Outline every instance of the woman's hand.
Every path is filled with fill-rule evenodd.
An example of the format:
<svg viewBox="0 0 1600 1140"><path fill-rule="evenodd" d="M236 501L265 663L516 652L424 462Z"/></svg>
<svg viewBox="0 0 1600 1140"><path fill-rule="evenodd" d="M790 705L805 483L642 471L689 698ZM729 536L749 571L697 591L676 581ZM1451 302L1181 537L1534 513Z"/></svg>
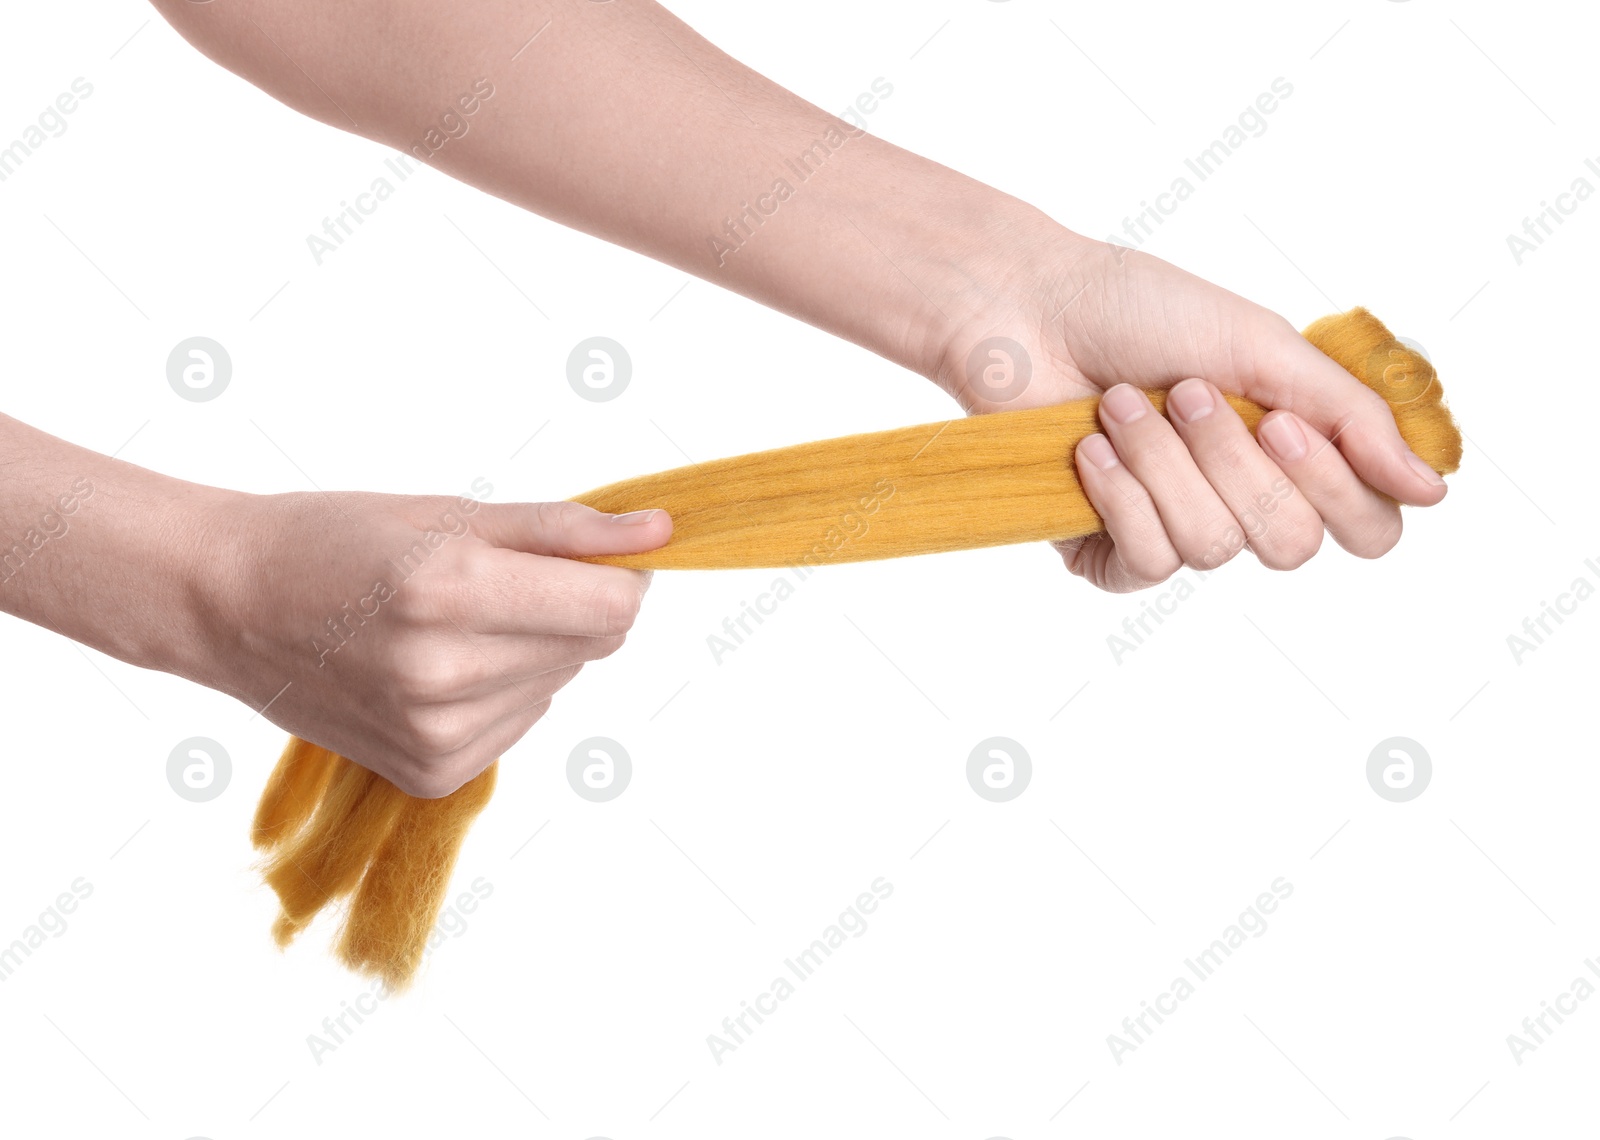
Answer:
<svg viewBox="0 0 1600 1140"><path fill-rule="evenodd" d="M1444 482L1405 446L1383 399L1316 349L1280 316L1147 254L1084 239L1040 217L1027 244L1041 252L994 274L995 287L977 293L972 314L958 322L933 373L970 413L1031 407L1100 395L1103 432L1083 440L1075 455L1080 481L1107 526L1104 534L1058 544L1069 569L1105 590L1130 591L1161 582L1185 565L1209 571L1247 547L1272 569L1293 569L1317 552L1325 528L1342 547L1362 557L1380 557L1402 533L1398 502L1431 506L1445 496ZM1253 436L1219 393L1239 394L1271 410ZM1170 422L1158 414L1139 389L1168 389Z"/></svg>
<svg viewBox="0 0 1600 1140"><path fill-rule="evenodd" d="M445 796L480 772L525 734L584 663L615 653L636 618L649 573L572 561L573 556L647 551L667 542L672 524L663 510L612 517L573 503L489 504L467 499L352 493L301 493L262 497L226 495L209 509L209 532L218 538L220 581L205 621L210 633L195 680L236 696L288 731L323 745L382 775L413 796Z"/></svg>
<svg viewBox="0 0 1600 1140"><path fill-rule="evenodd" d="M231 695L289 731L338 752L418 796L443 797L477 774L525 734L583 663L614 653L634 621L649 574L571 560L590 555L644 552L666 544L673 526L664 510L611 517L574 503L491 504L465 498L358 493L251 495L190 483L95 453L0 414L0 448L8 473L0 485L0 534L21 536L0 558L0 609L141 667L172 673Z"/></svg>

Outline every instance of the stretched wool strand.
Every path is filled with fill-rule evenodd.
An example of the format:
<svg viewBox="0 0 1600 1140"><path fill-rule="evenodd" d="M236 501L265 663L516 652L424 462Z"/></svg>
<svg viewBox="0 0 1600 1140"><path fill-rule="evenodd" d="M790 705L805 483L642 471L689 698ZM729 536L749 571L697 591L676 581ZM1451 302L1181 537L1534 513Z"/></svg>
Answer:
<svg viewBox="0 0 1600 1140"><path fill-rule="evenodd" d="M698 464L614 483L575 497L576 501L613 515L653 507L666 509L673 520L673 536L664 548L639 554L596 556L582 560L643 569L699 569L807 566L905 556L1032 541L1078 538L1104 529L1078 480L1072 455L1079 441L1100 429L1097 397L1062 404L838 438ZM1442 475L1456 470L1461 442L1430 362L1398 341L1365 309L1315 322L1305 334L1314 344L1390 402L1402 438ZM1253 402L1229 394L1227 400L1253 432L1266 410ZM1164 415L1166 392L1147 393Z"/></svg>
<svg viewBox="0 0 1600 1140"><path fill-rule="evenodd" d="M643 554L586 559L647 569L773 567L873 559L1091 534L1103 528L1076 479L1072 456L1078 441L1098 429L1098 399L1087 399L1059 406L975 417L813 443L687 467L608 485L576 499L607 513L663 507L673 516L674 534L665 548ZM255 846L272 851L263 874L281 902L273 936L283 947L328 904L353 892L338 944L339 957L350 967L403 989L418 968L467 830L493 793L498 762L448 797L432 800L410 797L376 774L320 747L292 737L263 793L251 832ZM1362 308L1315 321L1305 338L1387 400L1407 445L1443 476L1458 469L1462 444L1432 366ZM1249 401L1226 397L1253 432L1264 411ZM1148 395L1164 414L1165 392Z"/></svg>

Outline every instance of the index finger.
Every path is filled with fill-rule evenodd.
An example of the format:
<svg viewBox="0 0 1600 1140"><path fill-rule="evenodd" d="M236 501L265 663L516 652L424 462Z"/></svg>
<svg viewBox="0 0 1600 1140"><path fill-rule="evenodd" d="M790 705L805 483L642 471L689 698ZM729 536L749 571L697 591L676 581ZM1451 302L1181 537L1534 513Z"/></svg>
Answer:
<svg viewBox="0 0 1600 1140"><path fill-rule="evenodd" d="M650 572L576 561L569 559L495 547L482 550L468 583L466 606L473 618L470 624L474 632L497 634L543 634L610 638L626 633L651 578Z"/></svg>

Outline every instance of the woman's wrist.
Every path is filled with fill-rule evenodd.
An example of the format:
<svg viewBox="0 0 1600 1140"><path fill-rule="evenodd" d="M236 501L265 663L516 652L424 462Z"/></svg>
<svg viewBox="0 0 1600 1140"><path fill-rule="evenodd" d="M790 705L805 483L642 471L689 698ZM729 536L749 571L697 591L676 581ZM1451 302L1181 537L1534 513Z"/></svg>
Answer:
<svg viewBox="0 0 1600 1140"><path fill-rule="evenodd" d="M1044 359L1030 359L1041 345L1054 339L1046 324L1057 322L1093 281L1101 279L1121 262L1116 248L1073 232L1024 202L974 183L984 194L973 194L960 213L941 217L934 211L923 215L935 224L921 223L938 271L928 292L927 308L936 312L909 365L973 412L1000 410L1027 385L1026 372L1046 367Z"/></svg>
<svg viewBox="0 0 1600 1140"><path fill-rule="evenodd" d="M794 261L794 253L778 243L805 248L816 270L786 273L781 287L790 295L772 299L734 280L729 284L897 362L958 395L959 377L950 375L951 348L985 322L1024 321L1041 282L1059 276L1062 265L1102 247L1063 227L1026 202L869 135L839 163L835 178L817 183L814 203L801 203L793 230L773 233L766 253L777 263ZM760 258L764 252L752 240L750 252Z"/></svg>
<svg viewBox="0 0 1600 1140"><path fill-rule="evenodd" d="M208 590L212 564L199 527L200 505L213 503L227 493L172 478L83 448L8 417L0 416L0 451L11 473L0 490L0 531L4 568L0 572L0 609L136 665L190 675L180 666L190 659L202 630L196 601Z"/></svg>
<svg viewBox="0 0 1600 1140"><path fill-rule="evenodd" d="M129 663L213 685L220 616L228 607L237 559L229 552L221 522L231 511L238 494L119 463L99 476L105 510L75 550L73 573L86 606L67 617L73 624L61 632Z"/></svg>
<svg viewBox="0 0 1600 1140"><path fill-rule="evenodd" d="M167 583L162 597L163 619L143 643L140 665L174 674L244 699L244 695L232 691L223 678L225 657L238 648L238 623L249 599L247 572L252 561L248 546L253 526L251 505L266 497L173 480L177 485L162 512L167 539L161 556Z"/></svg>

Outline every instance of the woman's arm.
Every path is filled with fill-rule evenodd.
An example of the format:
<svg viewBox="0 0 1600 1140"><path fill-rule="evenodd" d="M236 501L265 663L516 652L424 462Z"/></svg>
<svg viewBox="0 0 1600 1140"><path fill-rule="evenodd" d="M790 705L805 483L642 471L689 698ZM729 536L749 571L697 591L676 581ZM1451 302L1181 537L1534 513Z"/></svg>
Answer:
<svg viewBox="0 0 1600 1140"><path fill-rule="evenodd" d="M724 54L659 5L631 0L545 0L460 4L439 0L361 0L328 6L308 0L240 0L200 5L183 0L155 0L176 29L210 57L305 114L416 156L457 178L547 217L679 267L842 336L923 374L932 374L954 320L988 298L990 284L973 271L979 260L1007 261L1047 222L1027 205L864 132L869 112L845 107L853 123L821 110ZM863 106L894 96L882 80Z"/></svg>
<svg viewBox="0 0 1600 1140"><path fill-rule="evenodd" d="M1133 588L1212 549L1239 509L1299 465L1316 487L1299 489L1260 553L1270 566L1296 565L1315 550L1325 527L1359 554L1382 554L1399 537L1399 512L1372 488L1412 505L1437 503L1445 489L1406 449L1382 400L1306 343L1283 318L1147 255L1113 248L1069 231L1021 201L866 133L858 126L886 87L831 115L738 63L650 0L496 0L464 6L443 0L235 0L212 4L153 0L178 30L212 58L304 113L415 155L455 177L556 220L650 255L849 339L938 382L972 412L1055 402L1120 386L1169 387L1195 377L1274 409L1319 453L1311 474L1299 458L1248 445L1258 460L1242 470L1228 459L1248 443L1227 419L1136 432L1112 423L1101 438L1124 462L1088 489L1108 524L1109 537L1063 550L1071 566L1104 587Z"/></svg>

